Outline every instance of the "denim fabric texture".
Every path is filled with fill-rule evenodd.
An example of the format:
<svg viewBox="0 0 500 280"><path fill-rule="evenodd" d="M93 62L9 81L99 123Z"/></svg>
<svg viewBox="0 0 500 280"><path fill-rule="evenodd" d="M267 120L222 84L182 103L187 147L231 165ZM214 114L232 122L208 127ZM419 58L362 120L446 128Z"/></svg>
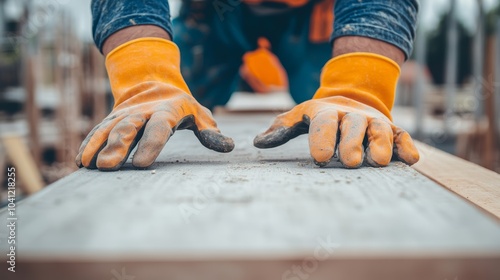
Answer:
<svg viewBox="0 0 500 280"><path fill-rule="evenodd" d="M91 4L92 18L92 31L94 40L96 45L101 51L105 40L114 33L126 27L137 25L155 25L160 27L167 31L172 37L172 26L169 5L167 0L92 0Z"/></svg>
<svg viewBox="0 0 500 280"><path fill-rule="evenodd" d="M335 4L335 16L334 31L332 35L332 40L342 36L363 36L381 40L392 44L402 49L408 58L411 54L413 41L415 37L416 23L419 5L417 0L337 0ZM168 0L92 0L91 6L93 18L93 35L97 47L101 50L104 40L115 32L126 27L135 25L148 24L156 25L164 29L173 36Z"/></svg>
<svg viewBox="0 0 500 280"><path fill-rule="evenodd" d="M346 36L361 36L381 40L396 46L402 50L405 54L406 58L410 57L416 32L416 24L419 5L418 0L338 0L335 5L334 10L335 18L334 27L334 31L331 38L332 41L339 37Z"/></svg>

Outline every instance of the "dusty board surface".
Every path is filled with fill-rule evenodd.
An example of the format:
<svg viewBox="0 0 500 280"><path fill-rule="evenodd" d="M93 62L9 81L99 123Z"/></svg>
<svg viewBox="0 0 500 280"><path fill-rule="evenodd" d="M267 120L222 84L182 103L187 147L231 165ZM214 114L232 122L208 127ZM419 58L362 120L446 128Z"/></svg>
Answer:
<svg viewBox="0 0 500 280"><path fill-rule="evenodd" d="M461 198L401 163L393 163L387 169L365 167L355 170L346 170L334 164L328 168L318 168L312 162L308 153L307 137L300 137L277 149L259 150L252 146L253 137L271 122L272 116L226 116L218 121L220 128L236 140L236 148L231 154L220 154L204 149L191 132L177 132L160 155L159 161L149 170L132 170L129 164L123 171L110 173L81 169L22 202L17 206L18 224L18 255L21 260L62 261L118 260L151 264L148 260L182 262L209 260L271 260L279 262L278 270L291 264L285 260L300 260L312 254L320 244L333 244L328 257L332 259L353 259L357 256L396 259L409 255L428 262L430 258L478 258L480 266L460 266L460 262L444 263L444 270L452 274L462 269L479 270L499 277L500 269L490 264L500 261L500 226L495 220ZM3 257L6 250L6 227L0 227L0 243ZM49 267L32 265L33 271L45 271ZM4 208L0 213L0 219L6 221L7 213ZM457 275L440 274L451 279ZM111 278L107 269L105 279ZM250 265L246 269L257 269Z"/></svg>

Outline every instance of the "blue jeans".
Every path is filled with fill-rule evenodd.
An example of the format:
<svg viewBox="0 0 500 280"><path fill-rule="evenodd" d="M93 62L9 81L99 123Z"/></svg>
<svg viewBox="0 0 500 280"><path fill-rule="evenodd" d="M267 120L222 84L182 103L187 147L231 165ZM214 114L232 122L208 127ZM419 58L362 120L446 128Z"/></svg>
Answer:
<svg viewBox="0 0 500 280"><path fill-rule="evenodd" d="M329 42L313 43L309 41L309 25L313 3L278 14L265 15L253 13L249 7L240 0L218 0L226 4L216 8L215 1L208 1L194 11L192 5L183 5L180 16L171 23L168 0L92 0L93 34L97 47L101 50L105 39L118 30L134 25L149 24L160 26L170 34L181 50L181 68L185 79L196 99L203 105L209 108L226 104L239 82L238 70L242 62L242 56L245 52L255 49L258 37L266 37L271 42L272 50L280 60L288 74L291 97L298 103L308 100L313 96L319 85L319 78L322 67L331 56L331 46ZM418 0L337 0L334 9L335 18L334 29L330 42L342 36L361 36L381 40L397 46L404 52L407 58L410 56L414 38L418 8Z"/></svg>

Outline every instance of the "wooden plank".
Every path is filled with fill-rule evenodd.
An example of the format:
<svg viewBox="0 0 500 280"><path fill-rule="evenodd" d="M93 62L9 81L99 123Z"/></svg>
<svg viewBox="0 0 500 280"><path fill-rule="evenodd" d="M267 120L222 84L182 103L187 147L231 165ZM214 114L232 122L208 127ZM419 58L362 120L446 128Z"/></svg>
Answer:
<svg viewBox="0 0 500 280"><path fill-rule="evenodd" d="M490 170L483 168L478 165L459 158L417 141L417 146L420 152L421 157L419 162L412 167L418 171L455 193L466 199L487 212L500 219L500 174Z"/></svg>
<svg viewBox="0 0 500 280"><path fill-rule="evenodd" d="M317 168L308 155L307 136L302 136L278 148L266 150L255 149L252 144L254 135L266 128L273 116L250 116L238 115L219 118L221 130L235 139L236 147L231 154L219 154L203 148L189 131L176 132L151 170L133 170L129 163L120 172L104 172L82 169L24 200L17 206L19 267L26 279L52 279L56 276L68 279L113 279L112 270L120 271L123 267L138 279L159 279L166 275L175 279L295 279L293 275L284 275L293 265L303 265L316 256L318 248L324 248L317 268L309 279L429 279L498 279L500 270L500 224L477 208L402 163L393 163L387 168L364 167L356 170L342 169L337 161L327 168ZM6 227L0 227L0 247L4 256L7 232ZM4 208L0 213L0 220L6 220L7 213Z"/></svg>
<svg viewBox="0 0 500 280"><path fill-rule="evenodd" d="M277 258L262 258L255 259L226 259L218 260L213 258L201 260L197 259L181 260L149 259L141 261L118 261L108 260L72 262L64 261L57 261L21 262L19 269L12 279L47 280L60 279L83 280L94 279L129 280L138 279L142 280L161 279L192 280L196 279L213 280L229 279L234 280L275 280L279 279L288 280L297 280L301 279L318 280L322 279L335 280L398 280L402 279L409 280L435 279L450 280L470 279L479 280L498 280L500 276L500 269L496 268L500 259L465 259L460 257L444 259L439 257L431 258L405 258L335 257L322 261L315 262L309 259L295 257Z"/></svg>
<svg viewBox="0 0 500 280"><path fill-rule="evenodd" d="M29 195L33 194L39 191L43 188L44 184L42 177L34 159L26 145L22 137L15 135L0 135L0 141L4 148L8 157L17 169L17 174L18 174L23 186L23 192Z"/></svg>

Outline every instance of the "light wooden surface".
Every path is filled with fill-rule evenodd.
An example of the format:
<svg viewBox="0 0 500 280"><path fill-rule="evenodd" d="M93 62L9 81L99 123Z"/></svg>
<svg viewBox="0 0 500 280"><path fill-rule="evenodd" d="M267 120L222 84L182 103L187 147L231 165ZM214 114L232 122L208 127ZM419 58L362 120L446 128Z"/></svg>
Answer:
<svg viewBox="0 0 500 280"><path fill-rule="evenodd" d="M136 279L302 279L285 273L294 265L303 266L326 243L330 249L323 260L308 275L308 279L437 279L500 279L500 224L466 201L401 163L393 163L387 168L364 167L356 170L345 170L335 163L327 168L318 168L312 162L308 153L307 137L302 136L278 148L258 151L252 144L253 137L272 121L272 116L232 116L219 119L220 129L235 139L236 147L231 154L220 154L204 149L191 132L181 131L176 133L161 154L157 163L149 170L133 170L129 164L120 172L101 172L82 169L26 199L18 205L19 275L28 279L113 279L113 270L120 272L122 268ZM6 227L0 227L0 244L3 256L6 249ZM0 211L0 220L6 220L6 209Z"/></svg>
<svg viewBox="0 0 500 280"><path fill-rule="evenodd" d="M419 162L412 167L418 171L455 193L456 193L494 216L500 220L500 174L454 156L422 143L417 143L421 158Z"/></svg>
<svg viewBox="0 0 500 280"><path fill-rule="evenodd" d="M17 173L22 184L23 189L22 189L25 194L30 195L39 191L43 188L44 184L43 179L37 166L33 156L28 149L28 148L22 137L17 135L12 134L10 135L0 135L0 143L5 150L7 155L17 170Z"/></svg>

